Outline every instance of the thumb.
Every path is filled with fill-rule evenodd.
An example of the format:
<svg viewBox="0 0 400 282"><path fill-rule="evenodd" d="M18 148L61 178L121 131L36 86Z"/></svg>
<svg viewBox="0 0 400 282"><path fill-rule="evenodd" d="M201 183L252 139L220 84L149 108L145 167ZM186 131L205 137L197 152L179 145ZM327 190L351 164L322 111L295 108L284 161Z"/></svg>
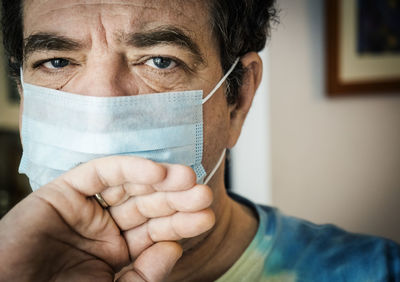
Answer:
<svg viewBox="0 0 400 282"><path fill-rule="evenodd" d="M130 267L125 271L121 275L116 281L121 282L135 281L139 282L156 281L164 281L173 268L177 261L182 255L182 248L177 242L160 242L155 244L143 251Z"/></svg>

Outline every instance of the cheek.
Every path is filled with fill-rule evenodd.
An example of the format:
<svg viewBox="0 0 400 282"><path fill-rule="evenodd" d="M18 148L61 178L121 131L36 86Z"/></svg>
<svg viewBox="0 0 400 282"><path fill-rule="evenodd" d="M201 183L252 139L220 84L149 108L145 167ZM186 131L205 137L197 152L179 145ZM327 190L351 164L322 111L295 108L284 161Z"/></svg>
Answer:
<svg viewBox="0 0 400 282"><path fill-rule="evenodd" d="M204 137L203 158L203 164L207 173L213 169L221 154L223 149L227 147L227 143L229 138L229 114L225 97L221 90L214 94L217 95L211 99L204 105L203 110L204 129L203 132Z"/></svg>
<svg viewBox="0 0 400 282"><path fill-rule="evenodd" d="M169 72L171 73L164 74L163 72L144 65L145 66L138 66L133 69L135 76L136 81L140 81L142 83L142 87L155 90L152 92L169 92L183 90L194 90L200 88L195 88L191 89L188 85L193 86L192 77L188 76L183 70L179 69ZM130 79L133 80L133 78Z"/></svg>

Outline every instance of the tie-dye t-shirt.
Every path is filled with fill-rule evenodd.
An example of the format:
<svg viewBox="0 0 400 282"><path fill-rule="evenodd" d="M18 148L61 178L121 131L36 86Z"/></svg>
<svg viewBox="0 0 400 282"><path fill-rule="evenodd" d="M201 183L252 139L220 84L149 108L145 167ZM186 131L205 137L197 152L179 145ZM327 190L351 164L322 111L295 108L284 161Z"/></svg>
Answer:
<svg viewBox="0 0 400 282"><path fill-rule="evenodd" d="M248 282L259 281L282 281L286 282L297 281L352 281L356 282L377 281L400 281L400 246L389 240L376 237L349 233L331 225L318 225L292 217L284 215L274 208L257 205L235 195L231 195L236 200L252 207L257 212L259 219L259 226L255 237L249 246L236 263L221 277L216 281L226 282L244 281Z"/></svg>

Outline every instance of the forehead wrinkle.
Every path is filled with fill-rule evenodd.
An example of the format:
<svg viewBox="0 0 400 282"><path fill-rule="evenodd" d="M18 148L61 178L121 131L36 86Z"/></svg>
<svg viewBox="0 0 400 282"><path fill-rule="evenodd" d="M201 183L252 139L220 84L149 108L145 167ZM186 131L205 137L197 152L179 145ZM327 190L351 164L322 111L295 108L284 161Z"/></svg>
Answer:
<svg viewBox="0 0 400 282"><path fill-rule="evenodd" d="M114 5L129 6L133 6L147 8L151 8L156 9L145 3L143 4L138 4L136 3L119 1L120 2L113 1L107 2L109 3L102 1L93 2L83 1L79 1L81 2L68 4L63 6L63 8L68 9L79 6L84 6L103 5ZM24 8L28 5L35 1L33 0L29 1L24 1ZM44 1L40 1L43 3L39 3L39 5L43 5L47 3L52 0L48 0ZM53 8L55 9L50 9L52 10L56 10L60 8Z"/></svg>
<svg viewBox="0 0 400 282"><path fill-rule="evenodd" d="M66 4L61 7L51 7L46 6L46 8L40 9L42 5L43 6L52 0L42 1L37 5L32 5L33 10L37 10L41 11L38 16L34 11L32 13L31 7L28 8L26 4L24 6L24 23L26 23L26 15L34 14L35 17L30 16L36 21L40 21L40 17L51 16L55 13L60 12L69 11L72 9L82 7L86 10L92 11L88 6L98 6L101 8L97 10L93 9L98 15L97 19L96 19L100 26L102 31L106 31L105 25L102 22L103 12L104 10L111 11L108 7L102 7L105 5L110 6L117 5L132 6L144 9L139 14L141 15L133 15L130 20L134 25L131 24L132 27L135 26L135 28L144 28L143 17L144 13L151 13L151 11L158 11L158 13L170 14L170 18L186 16L180 9L173 9L175 13L171 13L171 11L165 10L161 10L159 6L151 5L150 3L140 4L136 3L114 2L107 3L101 2L89 3L91 2ZM116 11L111 16L120 16L120 12ZM90 14L88 16L94 16L96 15ZM173 4L168 6L172 8ZM26 13L28 9L31 12ZM76 16L79 16L79 13L76 13ZM29 3L35 2L34 0ZM165 8L164 6L161 8ZM50 30L51 32L54 30Z"/></svg>
<svg viewBox="0 0 400 282"><path fill-rule="evenodd" d="M206 5L194 5L199 2L188 0L184 1L180 0L170 1L144 1L139 2L135 1L118 1L80 0L82 1L76 0L75 3L66 3L62 5L55 5L59 1L49 0L29 0L24 2L24 17L27 14L35 14L35 20L39 19L45 15L50 15L54 12L74 9L74 7L100 6L101 10L113 11L106 7L101 6L115 6L113 5L131 6L141 8L147 11L140 11L138 17L133 20L139 23L145 20L142 13L151 13L151 10L157 11L160 15L154 19L163 18L171 20L177 17L184 18L197 25L199 18L194 17L195 15L201 18L207 18L208 10L206 9ZM31 10L39 10L40 18ZM31 13L25 13L28 9ZM114 14L118 16L120 12ZM162 2L164 5L159 5Z"/></svg>
<svg viewBox="0 0 400 282"><path fill-rule="evenodd" d="M97 29L98 32L95 33L95 36L98 37L99 41L106 45L107 47L108 45L108 34L102 20L102 16L99 12L98 17L98 23L99 27Z"/></svg>
<svg viewBox="0 0 400 282"><path fill-rule="evenodd" d="M49 7L54 6L51 8L47 8L46 14L55 11L69 10L75 7L86 6L111 6L115 5L124 6L132 6L145 9L154 10L160 10L160 6L156 4L153 4L154 1L143 1L143 3L132 3L132 1L100 1L96 0L92 1L88 0L84 1L80 1L76 3L65 4L61 7L58 5L52 5L48 2L56 3L51 0L32 0L28 1L24 1L23 9L24 15L27 9L35 8L42 10L41 6ZM165 2L162 8L172 8L175 12L173 16L182 16L190 19L195 22L194 16L187 15L188 9L182 9L183 4L192 3L192 4L198 2L189 0L183 1L175 0L177 1L161 1ZM200 11L196 8L196 15L198 15ZM41 2L34 5L33 5L34 2ZM156 0L155 3L161 2ZM167 9L162 12L167 12ZM109 8L104 7L105 10Z"/></svg>
<svg viewBox="0 0 400 282"><path fill-rule="evenodd" d="M107 9L107 7L101 7L105 5L110 6L114 5L127 6L136 6L134 7L156 10L156 8L149 5L144 4L140 5L136 3L113 2L106 3L102 1L93 3L87 2L81 3L83 2L77 3L66 4L60 8L58 5L54 5L48 4L51 0L40 1L40 3L33 5L36 0L31 0L28 2L23 0L23 21L25 25L26 19L26 15L31 13L27 13L27 11L35 10L44 11L42 15L39 11L40 16L49 15L54 12L68 10L75 8L91 6L99 6L103 9ZM47 8L42 8L44 6Z"/></svg>
<svg viewBox="0 0 400 282"><path fill-rule="evenodd" d="M73 3L65 1L65 6L55 7L58 1L46 0L32 0L24 3L32 3L29 7L43 13L41 17L44 15L51 15L56 21L59 17L57 11L65 11L77 9L77 14L73 10L71 15L75 14L78 18L81 14L79 6L84 8L82 15L86 18L93 16L95 21L99 24L98 29L101 33L96 34L103 40L107 40L107 36L110 37L106 22L102 15L109 9L110 13L104 15L109 16L119 16L119 11L130 10L123 7L136 7L140 10L132 14L124 26L127 26L123 30L124 32L145 30L157 27L161 24L174 26L177 22L181 22L177 27L195 42L198 43L203 54L205 60L209 52L205 49L201 43L214 39L210 37L211 27L208 20L209 14L207 9L205 3L201 2L188 0L184 1L180 0L172 1L100 1L96 0L90 1L74 1ZM48 26L50 30L60 32L68 37L75 38L75 34L69 34L68 29L57 30L58 23L54 27ZM79 32L81 39L92 41L93 37ZM41 26L40 17L31 17L34 21L38 21L39 26ZM94 11L99 12L98 15L91 14L92 6ZM36 15L29 8L29 15ZM113 5L116 5L116 9L110 9L108 8ZM115 43L114 32L111 36ZM214 46L216 42L208 42ZM93 8L100 5L100 9ZM180 47L186 47L188 46L184 44ZM177 17L183 19L177 21ZM193 30L186 28L191 26ZM124 5L119 8L118 5ZM39 5L35 5L38 1ZM158 19L162 19L161 23ZM90 38L82 38L87 36ZM156 13L151 12L156 10ZM130 14L123 14L124 16ZM78 27L81 31L84 31Z"/></svg>

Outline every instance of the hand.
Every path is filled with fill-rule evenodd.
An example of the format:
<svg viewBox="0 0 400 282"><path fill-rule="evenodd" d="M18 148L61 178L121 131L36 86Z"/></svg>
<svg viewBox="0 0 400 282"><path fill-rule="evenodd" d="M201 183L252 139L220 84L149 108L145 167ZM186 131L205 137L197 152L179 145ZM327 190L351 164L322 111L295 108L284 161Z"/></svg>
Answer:
<svg viewBox="0 0 400 282"><path fill-rule="evenodd" d="M131 264L119 279L133 281L159 281L165 278L181 255L182 249L176 242L165 242L198 235L211 228L214 222L213 212L205 208L211 204L211 193L208 187L201 185L195 185L195 176L192 170L184 166L159 164L141 158L116 156L95 160L82 165L72 170L30 195L10 211L0 222L0 265L1 281L47 281L51 280L72 281L113 281L115 275L122 267ZM109 211L102 209L92 196L101 192L110 206ZM159 206L155 210L154 202ZM134 259L132 263L130 257Z"/></svg>

